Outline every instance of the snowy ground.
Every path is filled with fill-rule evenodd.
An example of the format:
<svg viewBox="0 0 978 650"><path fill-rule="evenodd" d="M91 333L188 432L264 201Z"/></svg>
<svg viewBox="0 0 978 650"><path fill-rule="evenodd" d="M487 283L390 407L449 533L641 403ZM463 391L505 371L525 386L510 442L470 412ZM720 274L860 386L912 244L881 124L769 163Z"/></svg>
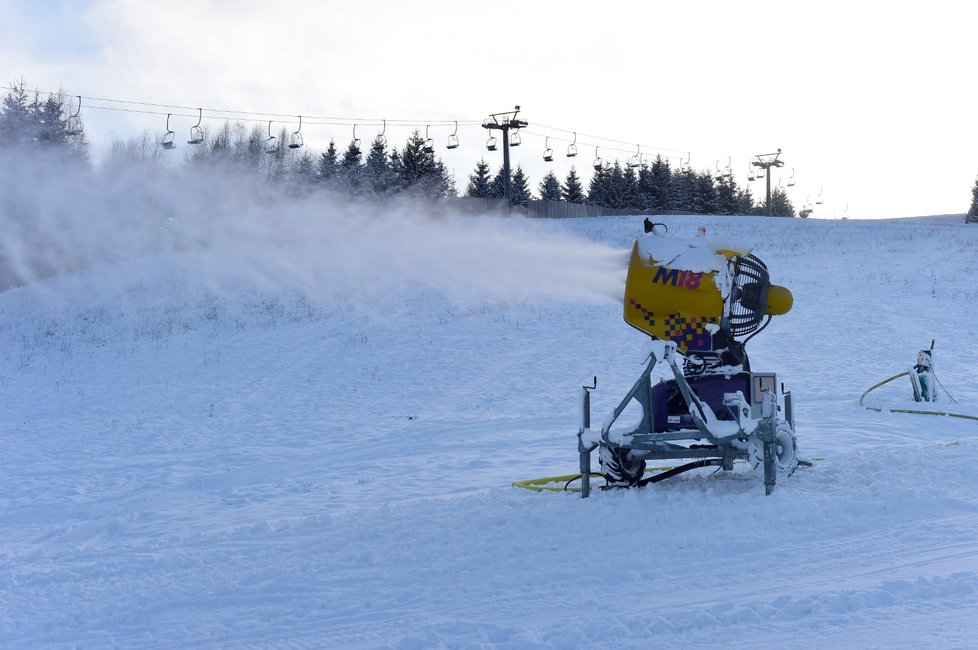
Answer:
<svg viewBox="0 0 978 650"><path fill-rule="evenodd" d="M627 251L641 229L641 217L548 221L444 218L433 225L408 212L343 231L286 219L277 239L243 228L218 235L199 249L182 245L0 293L0 647L98 648L563 648L684 647L825 648L974 648L978 634L978 421L866 411L857 403L864 389L911 366L917 351L934 340L938 376L963 412L977 412L978 228L957 217L870 221L816 221L759 218L665 217L673 235L692 236L702 224L713 234L752 243L777 282L793 291L796 306L748 344L753 368L777 370L794 394L800 452L817 460L765 497L761 480L744 466L727 473L694 472L635 492L537 493L511 488L511 481L575 472L579 387L598 375L593 407L597 419L612 409L641 370L643 337L622 322L620 296ZM907 405L908 381L891 383L870 396L874 404ZM238 244L253 236L281 253L273 258ZM214 264L236 254L241 265Z"/></svg>

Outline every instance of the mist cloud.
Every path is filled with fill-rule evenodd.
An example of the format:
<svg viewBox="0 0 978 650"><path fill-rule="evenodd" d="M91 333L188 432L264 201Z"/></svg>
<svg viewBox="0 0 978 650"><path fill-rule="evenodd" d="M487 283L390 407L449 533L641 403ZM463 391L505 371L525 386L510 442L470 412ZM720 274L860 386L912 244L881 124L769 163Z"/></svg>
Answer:
<svg viewBox="0 0 978 650"><path fill-rule="evenodd" d="M398 200L383 204L351 203L320 191L294 192L247 172L210 168L172 168L143 161L94 168L68 166L58 159L36 156L15 158L0 154L2 240L0 244L0 281L5 286L34 284L53 276L78 276L94 269L118 269L117 282L136 282L142 267L158 274L160 263L173 274L213 291L243 286L297 291L315 301L369 300L419 288L437 291L459 304L489 301L549 301L604 302L620 300L625 264L624 252L561 232L561 228L527 219L453 214L444 204Z"/></svg>

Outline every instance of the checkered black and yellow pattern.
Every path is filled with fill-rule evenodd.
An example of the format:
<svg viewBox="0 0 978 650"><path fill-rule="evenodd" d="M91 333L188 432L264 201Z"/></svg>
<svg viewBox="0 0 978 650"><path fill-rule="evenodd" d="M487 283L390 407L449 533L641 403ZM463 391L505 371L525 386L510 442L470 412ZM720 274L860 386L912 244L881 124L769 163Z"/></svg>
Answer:
<svg viewBox="0 0 978 650"><path fill-rule="evenodd" d="M700 317L696 316L686 317L679 313L669 313L657 322L655 313L633 300L629 300L629 305L642 316L641 317L651 330L663 332L661 338L673 341L681 348L685 350L712 350L712 336L706 326L710 324L719 325L719 319L714 317Z"/></svg>

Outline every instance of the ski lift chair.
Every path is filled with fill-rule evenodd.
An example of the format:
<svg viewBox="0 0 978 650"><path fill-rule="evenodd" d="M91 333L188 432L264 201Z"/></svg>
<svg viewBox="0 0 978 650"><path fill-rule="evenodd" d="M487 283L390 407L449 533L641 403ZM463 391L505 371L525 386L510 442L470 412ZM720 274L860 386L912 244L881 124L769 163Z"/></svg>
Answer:
<svg viewBox="0 0 978 650"><path fill-rule="evenodd" d="M353 124L353 138L351 142L351 148L356 149L354 150L361 151L361 140L356 136L356 132L357 124Z"/></svg>
<svg viewBox="0 0 978 650"><path fill-rule="evenodd" d="M603 168L604 162L602 158L598 154L598 146L595 149L595 159L593 163L593 168L596 170L600 170Z"/></svg>
<svg viewBox="0 0 978 650"><path fill-rule="evenodd" d="M202 109L198 108L199 114L197 124L191 127L190 136L187 142L188 144L193 145L201 144L204 140L203 133L201 126L202 118Z"/></svg>
<svg viewBox="0 0 978 650"><path fill-rule="evenodd" d="M166 129L167 129L161 140L161 145L164 150L171 150L176 147L174 140L175 133L170 129L169 122L171 114L167 115Z"/></svg>
<svg viewBox="0 0 978 650"><path fill-rule="evenodd" d="M272 121L269 121L268 126L268 136L265 142L265 152L271 154L276 153L277 149L276 136L272 135L271 131L271 127Z"/></svg>
<svg viewBox="0 0 978 650"><path fill-rule="evenodd" d="M553 152L551 148L549 148L549 138L545 138L545 150L543 156L544 161L549 162L553 160Z"/></svg>
<svg viewBox="0 0 978 650"><path fill-rule="evenodd" d="M424 152L430 154L434 153L435 149L433 139L429 137L429 132L430 124L426 128L425 141L423 147Z"/></svg>
<svg viewBox="0 0 978 650"><path fill-rule="evenodd" d="M574 139L572 143L568 145L566 156L569 157L575 157L578 153L576 145L576 132L574 132Z"/></svg>
<svg viewBox="0 0 978 650"><path fill-rule="evenodd" d="M641 156L640 145L637 145L637 151L636 155L630 158L628 164L629 168L637 168L641 166Z"/></svg>
<svg viewBox="0 0 978 650"><path fill-rule="evenodd" d="M497 147L496 136L490 136L487 141L486 147L488 151L496 151Z"/></svg>
<svg viewBox="0 0 978 650"><path fill-rule="evenodd" d="M299 125L297 130L291 134L289 143L288 147L291 149L296 149L301 148L304 144L303 136L301 135L302 119L302 115L298 116L299 120Z"/></svg>
<svg viewBox="0 0 978 650"><path fill-rule="evenodd" d="M458 123L455 120L455 129L453 133L448 136L447 149L455 149L459 147L459 140L457 136Z"/></svg>
<svg viewBox="0 0 978 650"><path fill-rule="evenodd" d="M78 105L75 113L69 116L65 133L69 136L76 136L81 134L82 130L80 116L81 96L78 96Z"/></svg>

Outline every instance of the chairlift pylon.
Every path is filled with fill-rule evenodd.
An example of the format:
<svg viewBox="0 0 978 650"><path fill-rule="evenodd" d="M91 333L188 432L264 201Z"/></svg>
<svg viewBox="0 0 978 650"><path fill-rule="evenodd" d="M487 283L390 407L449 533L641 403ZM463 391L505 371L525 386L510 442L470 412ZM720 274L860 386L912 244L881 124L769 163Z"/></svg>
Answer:
<svg viewBox="0 0 978 650"><path fill-rule="evenodd" d="M272 121L270 120L267 128L268 136L265 142L265 152L271 154L277 152L276 140L276 136L272 135L271 129Z"/></svg>
<svg viewBox="0 0 978 650"><path fill-rule="evenodd" d="M80 118L81 96L78 96L78 105L74 114L69 116L65 133L69 136L76 136L82 133L81 123Z"/></svg>
<svg viewBox="0 0 978 650"><path fill-rule="evenodd" d="M549 148L549 136L545 140L545 150L543 156L544 161L549 162L553 160L553 152L551 148Z"/></svg>
<svg viewBox="0 0 978 650"><path fill-rule="evenodd" d="M190 133L190 137L187 143L193 145L201 144L204 139L201 126L202 118L202 108L198 108L199 114L197 124L191 127Z"/></svg>
<svg viewBox="0 0 978 650"><path fill-rule="evenodd" d="M171 115L168 113L166 123L166 132L161 141L161 145L164 150L171 150L176 147L174 140L175 133L170 129L169 122Z"/></svg>
<svg viewBox="0 0 978 650"><path fill-rule="evenodd" d="M568 145L566 156L569 157L575 157L577 154L576 137L576 132L574 132L574 139L572 143Z"/></svg>
<svg viewBox="0 0 978 650"><path fill-rule="evenodd" d="M451 150L459 147L459 141L457 135L458 126L458 122L455 120L455 131L451 134L448 137L447 149Z"/></svg>
<svg viewBox="0 0 978 650"><path fill-rule="evenodd" d="M426 125L425 141L423 147L423 151L430 154L434 153L435 149L433 141L429 136L429 131L430 125Z"/></svg>
<svg viewBox="0 0 978 650"><path fill-rule="evenodd" d="M291 134L289 143L288 147L291 149L296 149L301 148L304 144L303 136L301 135L302 121L302 116L298 115L299 123L297 130Z"/></svg>

